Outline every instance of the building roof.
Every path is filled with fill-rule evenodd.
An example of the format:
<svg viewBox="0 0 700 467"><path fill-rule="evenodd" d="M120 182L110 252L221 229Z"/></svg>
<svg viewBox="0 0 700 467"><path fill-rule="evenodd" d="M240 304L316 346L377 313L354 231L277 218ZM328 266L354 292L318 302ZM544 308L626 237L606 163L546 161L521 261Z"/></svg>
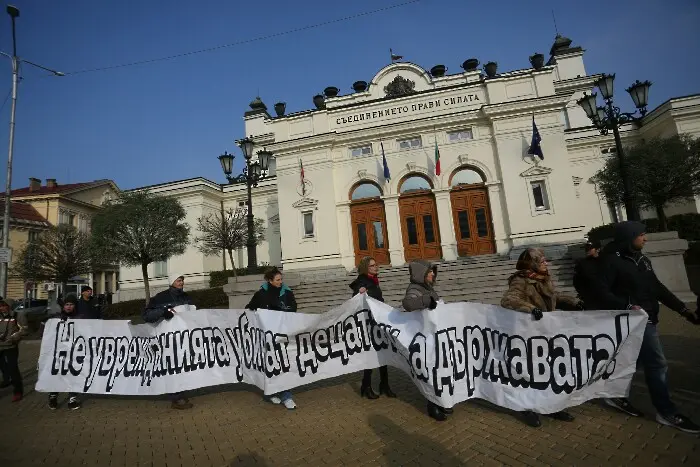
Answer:
<svg viewBox="0 0 700 467"><path fill-rule="evenodd" d="M85 182L69 184L57 184L51 187L44 185L40 186L38 189L30 190L30 187L25 187L12 190L11 195L15 197L40 196L69 193L68 192L78 191L82 189L106 183L114 183L107 179L102 179L89 182Z"/></svg>
<svg viewBox="0 0 700 467"><path fill-rule="evenodd" d="M11 209L11 221L16 222L24 222L39 223L48 226L49 224L43 216L31 205L23 202L15 201L11 201L10 211ZM4 197L0 199L0 212L4 212L5 206L5 202ZM2 223L2 219L0 216L0 223Z"/></svg>

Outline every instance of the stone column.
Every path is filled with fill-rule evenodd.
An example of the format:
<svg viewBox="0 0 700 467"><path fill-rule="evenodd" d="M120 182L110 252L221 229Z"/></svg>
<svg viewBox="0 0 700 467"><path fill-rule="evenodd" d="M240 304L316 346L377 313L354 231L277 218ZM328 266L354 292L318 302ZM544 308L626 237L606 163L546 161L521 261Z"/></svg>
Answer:
<svg viewBox="0 0 700 467"><path fill-rule="evenodd" d="M502 190L500 181L487 183L492 224L496 249L496 253L503 254L507 254L511 246L507 236L510 228L506 226L507 222L507 214L503 208Z"/></svg>
<svg viewBox="0 0 700 467"><path fill-rule="evenodd" d="M669 232L651 233L647 234L647 242L644 249L644 253L651 261L656 275L661 282L682 301L695 303L697 299L695 295L690 289L687 273L683 258L683 255L688 248L688 241L678 238L678 233L674 231Z"/></svg>
<svg viewBox="0 0 700 467"><path fill-rule="evenodd" d="M96 292L97 294L101 294L106 293L105 286L105 279L106 273L103 271L101 271L98 276L99 278L98 290Z"/></svg>
<svg viewBox="0 0 700 467"><path fill-rule="evenodd" d="M111 277L111 291L113 294L117 292L117 272L112 272Z"/></svg>
<svg viewBox="0 0 700 467"><path fill-rule="evenodd" d="M349 202L344 202L337 205L337 216L339 240L339 245L341 257L341 264L349 271L355 268L355 255L353 241L353 229L354 227L351 222L350 207Z"/></svg>
<svg viewBox="0 0 700 467"><path fill-rule="evenodd" d="M383 197L384 202L389 250L391 265L395 267L404 265L405 263L402 234L398 202L398 195L388 195Z"/></svg>
<svg viewBox="0 0 700 467"><path fill-rule="evenodd" d="M442 256L445 261L453 261L457 259L458 255L456 237L454 228L453 213L450 196L450 188L432 190L435 196L440 237L442 252Z"/></svg>

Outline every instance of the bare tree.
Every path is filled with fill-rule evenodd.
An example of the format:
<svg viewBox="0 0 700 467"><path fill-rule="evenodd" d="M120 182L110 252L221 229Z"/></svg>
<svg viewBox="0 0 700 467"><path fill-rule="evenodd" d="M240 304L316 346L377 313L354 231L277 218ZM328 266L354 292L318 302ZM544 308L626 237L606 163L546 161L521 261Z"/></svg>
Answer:
<svg viewBox="0 0 700 467"><path fill-rule="evenodd" d="M233 255L234 251L246 247L248 240L246 210L230 208L224 212L223 208L220 213L201 216L198 220L198 230L202 234L194 239L195 244L202 253L209 256L215 256L223 252L228 254L236 278L236 267ZM255 219L254 228L254 237L255 245L259 245L264 239L264 227L262 219Z"/></svg>

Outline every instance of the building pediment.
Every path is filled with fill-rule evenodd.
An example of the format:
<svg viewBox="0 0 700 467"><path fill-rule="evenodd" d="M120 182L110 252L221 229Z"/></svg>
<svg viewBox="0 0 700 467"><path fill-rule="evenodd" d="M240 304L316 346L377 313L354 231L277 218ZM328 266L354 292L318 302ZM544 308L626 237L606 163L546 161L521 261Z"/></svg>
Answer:
<svg viewBox="0 0 700 467"><path fill-rule="evenodd" d="M520 174L521 177L527 178L532 177L545 176L549 175L552 171L552 169L547 167L539 166L534 166L529 168Z"/></svg>
<svg viewBox="0 0 700 467"><path fill-rule="evenodd" d="M419 66L411 63L395 63L385 67L377 73L370 83L369 91L373 100L374 99L400 97L411 95L418 92L433 88L432 78L428 72Z"/></svg>
<svg viewBox="0 0 700 467"><path fill-rule="evenodd" d="M292 207L298 209L302 209L315 208L318 204L318 200L317 200L310 198L303 198L292 204Z"/></svg>

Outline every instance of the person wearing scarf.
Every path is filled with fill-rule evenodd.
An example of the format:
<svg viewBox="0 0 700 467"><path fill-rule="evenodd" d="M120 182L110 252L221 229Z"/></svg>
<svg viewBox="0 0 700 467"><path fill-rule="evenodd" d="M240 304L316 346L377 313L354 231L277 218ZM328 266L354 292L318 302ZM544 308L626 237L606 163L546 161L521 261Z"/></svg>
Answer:
<svg viewBox="0 0 700 467"><path fill-rule="evenodd" d="M168 320L172 319L176 312L174 308L181 305L193 305L188 295L184 290L184 274L175 273L169 276L169 288L158 293L150 299L147 306L144 310L142 316L145 322L150 323L157 323L163 319ZM189 409L193 407L192 403L182 393L169 394L172 409L180 410Z"/></svg>
<svg viewBox="0 0 700 467"><path fill-rule="evenodd" d="M357 267L358 277L349 285L352 290L353 296L364 293L376 300L384 302L382 291L379 285L378 270L378 264L374 258L368 256L361 259ZM360 391L361 397L366 397L369 399L376 399L380 396L373 391L371 384L372 378L372 369L364 370L362 383ZM388 371L387 366L381 366L379 370L380 376L380 380L379 393L391 398L397 397L395 393L391 390L388 380Z"/></svg>
<svg viewBox="0 0 700 467"><path fill-rule="evenodd" d="M541 320L545 312L552 312L557 309L572 310L583 310L583 302L578 298L557 294L548 269L548 264L543 250L536 248L529 248L521 253L516 265L516 272L508 279L509 287L501 301L501 307L520 312L530 313L535 320ZM535 428L542 426L539 415L531 411L520 412L524 423ZM570 422L574 420L573 416L566 412L563 411L546 415L557 420Z"/></svg>

